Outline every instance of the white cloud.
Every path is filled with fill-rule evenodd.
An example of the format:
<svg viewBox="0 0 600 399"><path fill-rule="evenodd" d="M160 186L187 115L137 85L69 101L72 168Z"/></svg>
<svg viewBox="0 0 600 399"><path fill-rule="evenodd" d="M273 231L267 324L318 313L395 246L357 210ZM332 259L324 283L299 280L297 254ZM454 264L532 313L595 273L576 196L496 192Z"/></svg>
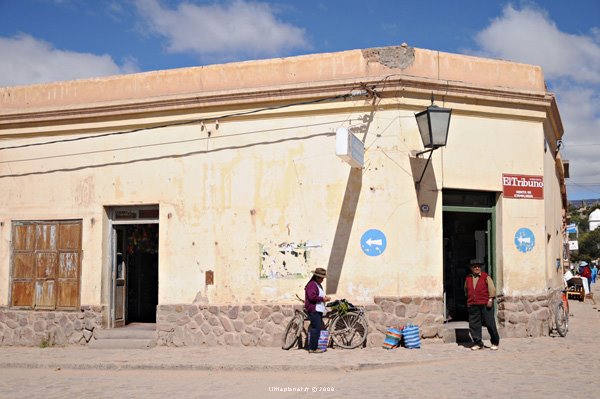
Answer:
<svg viewBox="0 0 600 399"><path fill-rule="evenodd" d="M596 41L597 39L593 29L589 36L570 34L560 31L554 22L542 11L531 8L525 8L519 11L509 5L505 8L502 16L496 19L485 29L477 35L476 40L486 54L505 59L534 64L543 66L545 76L549 79L566 77L572 79L576 82L585 82L600 83L600 46Z"/></svg>
<svg viewBox="0 0 600 399"><path fill-rule="evenodd" d="M583 86L564 83L556 87L556 92L559 108L565 129L565 147L563 156L571 161L572 180L581 183L597 182L600 189L600 158L598 154L600 150L600 104L600 86Z"/></svg>
<svg viewBox="0 0 600 399"><path fill-rule="evenodd" d="M304 30L277 19L275 10L269 4L242 0L204 5L196 5L186 2L180 3L176 9L163 8L158 0L136 0L135 4L151 32L167 39L167 51L174 53L190 53L213 60L238 60L252 57L277 56L288 53L293 49L308 47Z"/></svg>
<svg viewBox="0 0 600 399"><path fill-rule="evenodd" d="M528 7L518 10L509 5L504 8L502 15L491 22L489 26L475 36L480 48L477 52L482 55L538 65L541 65L550 87L555 92L565 131L563 158L570 160L570 182L588 184L597 182L599 186L586 186L597 192L585 191L581 186L569 185L569 198L596 198L600 189L600 160L598 153L600 146L600 28L595 27L590 30L589 35L572 34L561 31L543 10Z"/></svg>
<svg viewBox="0 0 600 399"><path fill-rule="evenodd" d="M136 72L138 68L133 61L126 61L123 65L119 65L108 55L97 55L89 53L82 53L60 50L55 48L49 43L35 38L26 34L19 34L13 37L0 37L0 82L0 86L8 86L76 79Z"/></svg>

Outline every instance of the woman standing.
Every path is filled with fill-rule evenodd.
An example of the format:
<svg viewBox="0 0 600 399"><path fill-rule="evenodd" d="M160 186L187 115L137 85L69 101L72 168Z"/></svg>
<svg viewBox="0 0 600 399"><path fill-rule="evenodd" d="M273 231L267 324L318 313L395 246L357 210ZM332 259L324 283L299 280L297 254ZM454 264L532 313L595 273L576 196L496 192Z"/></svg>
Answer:
<svg viewBox="0 0 600 399"><path fill-rule="evenodd" d="M325 295L322 285L322 283L326 276L326 270L322 268L317 268L313 271L313 275L305 287L305 294L304 307L309 317L310 323L309 333L310 337L308 348L309 353L321 353L325 351L317 349L320 332L322 328L322 318L325 311L325 302L329 301L331 298Z"/></svg>

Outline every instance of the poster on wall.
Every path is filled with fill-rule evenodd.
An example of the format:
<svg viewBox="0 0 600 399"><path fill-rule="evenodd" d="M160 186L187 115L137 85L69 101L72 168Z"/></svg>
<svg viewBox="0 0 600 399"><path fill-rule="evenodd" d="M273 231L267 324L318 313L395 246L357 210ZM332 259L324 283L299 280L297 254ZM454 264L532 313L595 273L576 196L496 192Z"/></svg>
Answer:
<svg viewBox="0 0 600 399"><path fill-rule="evenodd" d="M543 176L522 175L508 174L503 174L502 178L503 194L505 198L528 199L543 199L543 189L544 187Z"/></svg>

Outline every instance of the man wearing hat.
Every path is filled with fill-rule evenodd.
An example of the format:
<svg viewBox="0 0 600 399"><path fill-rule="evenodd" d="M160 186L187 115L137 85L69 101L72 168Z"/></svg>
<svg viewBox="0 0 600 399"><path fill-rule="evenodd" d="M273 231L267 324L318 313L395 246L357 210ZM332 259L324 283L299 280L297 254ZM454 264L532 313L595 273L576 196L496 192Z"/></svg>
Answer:
<svg viewBox="0 0 600 399"><path fill-rule="evenodd" d="M490 350L497 350L500 338L496 327L493 308L493 302L496 295L496 290L493 282L490 276L481 270L483 263L477 260L472 260L470 267L471 273L466 278L464 287L467 300L467 304L469 319L469 324L470 334L474 342L471 350L478 350L484 347L482 340L482 318L485 323L491 339Z"/></svg>
<svg viewBox="0 0 600 399"><path fill-rule="evenodd" d="M326 270L322 268L316 268L312 273L314 274L305 287L305 295L304 306L310 321L310 330L309 328L310 338L308 348L309 353L321 353L325 351L317 349L319 337L322 327L322 321L323 313L325 313L325 302L329 301L331 298L325 295L322 285L323 280L326 276Z"/></svg>

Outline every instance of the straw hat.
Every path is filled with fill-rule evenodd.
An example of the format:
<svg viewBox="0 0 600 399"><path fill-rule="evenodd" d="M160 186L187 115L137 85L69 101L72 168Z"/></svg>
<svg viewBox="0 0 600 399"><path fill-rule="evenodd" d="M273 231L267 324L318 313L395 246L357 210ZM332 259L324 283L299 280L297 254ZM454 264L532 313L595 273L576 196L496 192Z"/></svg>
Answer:
<svg viewBox="0 0 600 399"><path fill-rule="evenodd" d="M326 276L326 269L322 268L316 268L312 273L316 276L321 278L325 278Z"/></svg>

